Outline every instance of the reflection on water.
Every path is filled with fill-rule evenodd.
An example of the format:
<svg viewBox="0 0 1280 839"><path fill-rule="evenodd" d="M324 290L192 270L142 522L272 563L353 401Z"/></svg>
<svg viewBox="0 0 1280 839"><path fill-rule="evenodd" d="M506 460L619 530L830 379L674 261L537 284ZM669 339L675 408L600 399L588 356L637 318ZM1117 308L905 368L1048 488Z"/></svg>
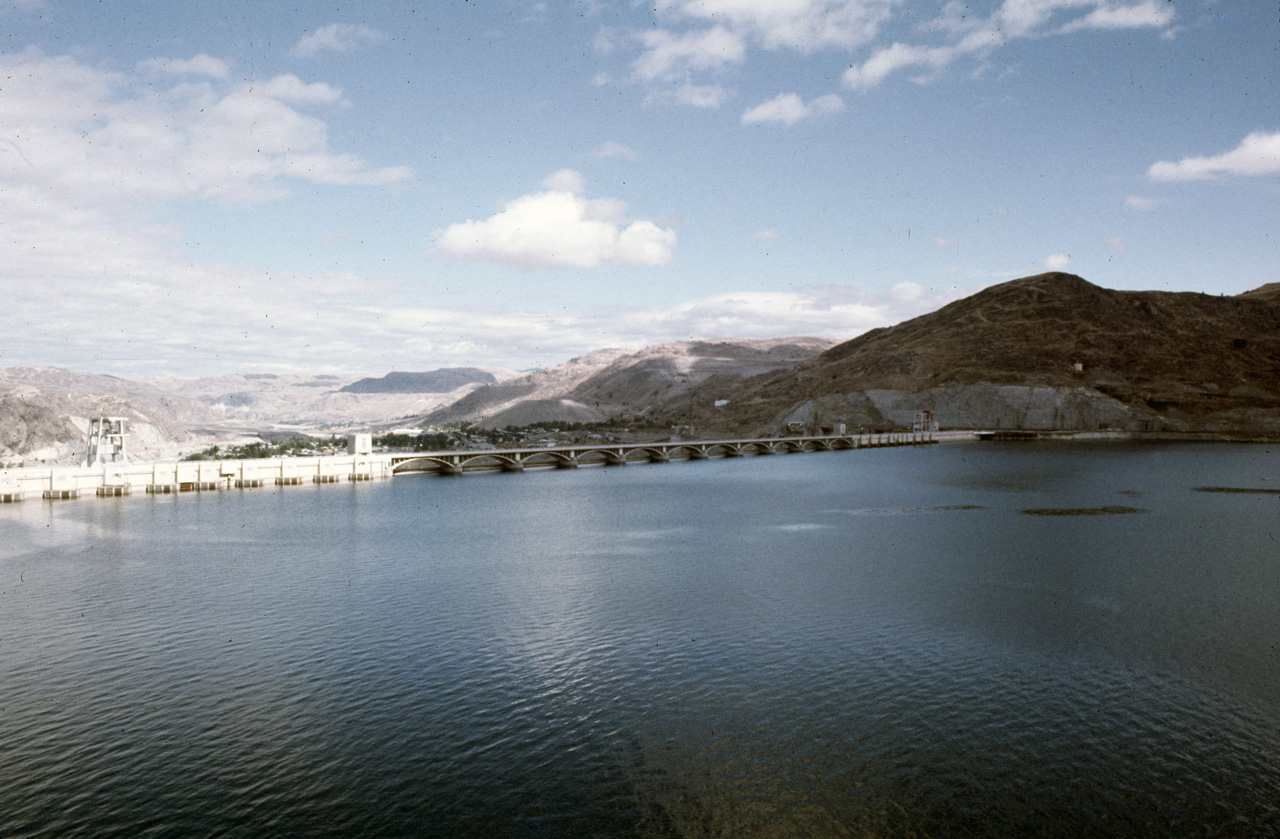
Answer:
<svg viewBox="0 0 1280 839"><path fill-rule="evenodd" d="M405 477L389 483L10 505L0 512L0 837L261 835L574 836L1266 835L1280 832L1280 611L1280 511L1266 494L1196 490L1250 485L1278 471L1267 447L977 444L431 480ZM1117 495L1142 494L1144 509L1112 505Z"/></svg>

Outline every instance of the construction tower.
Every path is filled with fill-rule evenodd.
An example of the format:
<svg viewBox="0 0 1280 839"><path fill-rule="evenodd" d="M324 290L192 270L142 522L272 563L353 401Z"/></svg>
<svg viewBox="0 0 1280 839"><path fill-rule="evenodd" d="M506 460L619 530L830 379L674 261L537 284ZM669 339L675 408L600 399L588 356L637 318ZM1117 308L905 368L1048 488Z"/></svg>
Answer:
<svg viewBox="0 0 1280 839"><path fill-rule="evenodd" d="M110 463L127 463L125 417L95 417L90 420L88 432L86 457L83 466L93 467Z"/></svg>

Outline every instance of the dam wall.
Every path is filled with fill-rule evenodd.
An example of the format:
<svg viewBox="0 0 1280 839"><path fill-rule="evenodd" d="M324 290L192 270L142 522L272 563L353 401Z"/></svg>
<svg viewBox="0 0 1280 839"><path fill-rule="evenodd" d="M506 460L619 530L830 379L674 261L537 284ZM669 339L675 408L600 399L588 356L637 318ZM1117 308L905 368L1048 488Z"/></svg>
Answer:
<svg viewBox="0 0 1280 839"><path fill-rule="evenodd" d="M312 483L332 483L390 478L392 459L389 454L348 455L264 458L260 459L113 463L90 467L49 467L0 469L0 502L45 498L53 499L74 498L82 495L117 496L138 493L169 493Z"/></svg>

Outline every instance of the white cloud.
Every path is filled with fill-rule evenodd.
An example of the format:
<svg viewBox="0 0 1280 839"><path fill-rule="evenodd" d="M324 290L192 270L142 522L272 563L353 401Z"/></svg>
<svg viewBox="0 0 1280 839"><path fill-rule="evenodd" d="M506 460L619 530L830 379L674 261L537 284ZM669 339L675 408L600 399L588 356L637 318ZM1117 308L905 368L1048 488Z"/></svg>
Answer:
<svg viewBox="0 0 1280 839"><path fill-rule="evenodd" d="M835 113L845 109L845 103L839 96L832 94L817 97L806 104L797 94L788 93L779 95L744 112L741 118L742 125L770 122L776 122L791 126L803 119L817 115Z"/></svg>
<svg viewBox="0 0 1280 839"><path fill-rule="evenodd" d="M1064 253L1055 253L1046 257L1043 263L1044 270L1052 272L1059 271L1065 271L1071 262L1071 255Z"/></svg>
<svg viewBox="0 0 1280 839"><path fill-rule="evenodd" d="M384 41L388 37L385 33L361 24L336 23L324 26L302 37L290 50L292 56L306 58L313 57L323 52L346 52L358 49Z"/></svg>
<svg viewBox="0 0 1280 839"><path fill-rule="evenodd" d="M612 343L627 346L638 346L686 338L775 337L787 335L813 335L847 339L873 328L888 326L934 310L973 291L956 287L932 291L913 283L902 283L884 292L866 292L854 286L841 285L789 292L733 292L695 299L670 306L620 312L618 322L630 328L632 335L618 335Z"/></svg>
<svg viewBox="0 0 1280 839"><path fill-rule="evenodd" d="M1125 200L1126 206L1145 212L1153 210L1164 202L1164 198L1153 198L1138 196L1128 196Z"/></svg>
<svg viewBox="0 0 1280 839"><path fill-rule="evenodd" d="M1086 29L1161 28L1167 27L1173 21L1175 14L1171 2L1158 0L1144 0L1144 2L1129 4L1102 3L1088 14L1064 25L1060 31L1065 33Z"/></svg>
<svg viewBox="0 0 1280 839"><path fill-rule="evenodd" d="M717 108L727 100L729 93L722 87L718 85L702 85L684 84L677 87L672 92L672 98L676 103L703 108Z"/></svg>
<svg viewBox="0 0 1280 839"><path fill-rule="evenodd" d="M753 234L754 238L761 240L767 240L780 238L777 230L773 229L762 229Z"/></svg>
<svg viewBox="0 0 1280 839"><path fill-rule="evenodd" d="M293 104L334 104L342 102L341 91L323 82L305 83L293 74L285 74L273 78L260 88L250 86L249 91L281 101Z"/></svg>
<svg viewBox="0 0 1280 839"><path fill-rule="evenodd" d="M645 105L664 104L676 104L708 109L717 108L729 99L730 93L720 85L706 85L680 84L672 87L654 90L645 97Z"/></svg>
<svg viewBox="0 0 1280 839"><path fill-rule="evenodd" d="M1147 174L1150 179L1158 181L1180 181L1212 179L1220 175L1251 176L1265 176L1280 173L1280 132L1269 133L1260 131L1249 134L1235 150L1211 157L1195 157L1185 158L1177 162L1161 161L1152 165Z"/></svg>
<svg viewBox="0 0 1280 839"><path fill-rule="evenodd" d="M968 5L951 0L928 29L947 33L949 42L936 45L921 45L898 42L876 50L863 63L850 65L843 78L845 85L858 91L873 88L898 71L909 67L921 67L935 74L963 57L983 57L1012 40L1065 34L1085 30L1105 30L1127 28L1168 29L1176 16L1170 3L1157 0L1126 2L1119 0L1005 0L989 18L972 16ZM930 74L914 80L928 81Z"/></svg>
<svg viewBox="0 0 1280 839"><path fill-rule="evenodd" d="M600 346L640 347L690 337L773 337L806 334L845 338L930 311L963 295L963 289L923 290L909 283L878 294L847 286L780 292L733 292L655 306L581 310L572 314L508 310L488 305L447 308L415 303L397 280L343 273L301 274L267 272L210 262L196 262L174 249L177 232L134 224L110 208L74 207L51 202L43 190L26 187L0 190L2 292L0 364L50 365L130 376L168 372L191 375L241 370L366 373L378 370L477 364L518 367L555 364ZM675 236L647 220L617 228L617 261L655 262L668 255ZM567 214L575 225L592 220L589 209L571 206ZM562 193L562 201L582 201L576 194ZM603 241L611 239L605 222Z"/></svg>
<svg viewBox="0 0 1280 839"><path fill-rule="evenodd" d="M159 57L139 62L136 68L140 71L151 71L179 75L204 75L219 79L227 79L229 72L227 64L223 61L205 54L201 53L187 60Z"/></svg>
<svg viewBox="0 0 1280 839"><path fill-rule="evenodd" d="M329 151L326 122L297 110L297 106L341 104L341 91L323 83L307 84L288 74L252 85L217 85L214 79L178 84L170 90L135 92L131 77L82 64L68 57L50 57L33 48L16 55L0 56L0 73L8 79L0 105L0 122L6 126L6 144L0 146L0 175L12 186L29 185L72 207L88 204L161 201L188 196L260 201L285 195L291 179L333 184L384 184L410 176L405 167L370 168L356 156Z"/></svg>
<svg viewBox="0 0 1280 839"><path fill-rule="evenodd" d="M844 72L843 81L846 86L856 90L864 90L877 86L892 74L905 67L922 66L936 70L949 64L962 54L959 48L911 46L896 42L889 47L878 50L862 64L852 66Z"/></svg>
<svg viewBox="0 0 1280 839"><path fill-rule="evenodd" d="M585 180L581 174L568 168L557 171L543 180L542 185L550 190L574 193L582 193L585 189Z"/></svg>
<svg viewBox="0 0 1280 839"><path fill-rule="evenodd" d="M630 160L637 160L637 155L635 151L623 144L612 141L607 141L591 153L593 157L600 159L620 158Z"/></svg>
<svg viewBox="0 0 1280 839"><path fill-rule="evenodd" d="M642 82L685 80L691 71L715 70L742 61L745 54L745 43L742 36L721 26L702 31L680 34L661 29L642 32L637 36L646 49L633 64L633 76Z"/></svg>
<svg viewBox="0 0 1280 839"><path fill-rule="evenodd" d="M607 263L636 266L663 265L673 257L677 234L646 220L626 221L624 203L616 199L586 200L581 196L585 185L579 173L563 169L544 181L547 191L523 196L507 203L502 211L484 220L457 223L437 232L433 254L469 261L487 261L532 270L570 267L595 268Z"/></svg>
<svg viewBox="0 0 1280 839"><path fill-rule="evenodd" d="M1127 248L1127 243L1122 237L1117 236L1111 237L1106 240L1106 245L1108 249L1117 252L1124 252Z"/></svg>
<svg viewBox="0 0 1280 839"><path fill-rule="evenodd" d="M652 6L662 25L648 30L631 33L632 41L641 44L641 53L631 64L631 79L647 86L679 84L677 89L650 91L648 101L673 102L700 107L718 107L728 96L721 87L707 83L699 74L720 72L745 61L750 45L770 50L787 49L806 53L821 49L835 48L850 49L870 42L901 0L658 0ZM617 50L621 40L616 30L601 28L596 40L596 50L605 56ZM683 30L679 27L691 24L693 28Z"/></svg>
<svg viewBox="0 0 1280 839"><path fill-rule="evenodd" d="M790 49L806 52L833 47L852 48L870 42L901 0L679 0L675 2L668 0L657 4L658 8L676 16L724 23L768 49Z"/></svg>

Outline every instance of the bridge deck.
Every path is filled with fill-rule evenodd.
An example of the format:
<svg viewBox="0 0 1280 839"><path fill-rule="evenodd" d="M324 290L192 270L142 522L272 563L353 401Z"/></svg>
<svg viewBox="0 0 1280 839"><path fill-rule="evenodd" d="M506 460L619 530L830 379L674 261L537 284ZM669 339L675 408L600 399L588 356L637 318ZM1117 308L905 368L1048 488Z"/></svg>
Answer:
<svg viewBox="0 0 1280 839"><path fill-rule="evenodd" d="M570 468L587 464L620 465L630 462L664 462L673 458L702 459L715 456L726 457L891 446L920 445L935 442L931 433L890 432L880 434L824 435L714 440L661 441L624 443L612 442L501 449L400 453L390 454L393 473L430 472L449 474L480 470L521 470L527 467L551 467Z"/></svg>

